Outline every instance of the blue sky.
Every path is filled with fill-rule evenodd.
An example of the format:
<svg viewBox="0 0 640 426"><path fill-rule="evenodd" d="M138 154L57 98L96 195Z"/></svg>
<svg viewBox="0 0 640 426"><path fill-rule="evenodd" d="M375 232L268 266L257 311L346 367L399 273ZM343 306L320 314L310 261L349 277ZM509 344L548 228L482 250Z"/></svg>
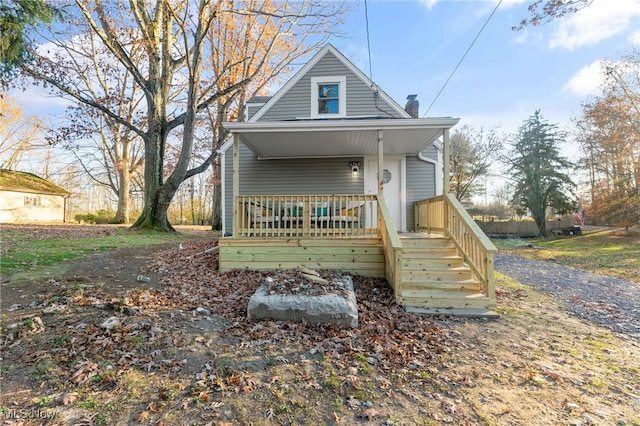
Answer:
<svg viewBox="0 0 640 426"><path fill-rule="evenodd" d="M582 103L590 94L596 94L601 80L598 64L601 60L618 61L632 46L633 39L640 48L640 0L593 0L591 6L575 14L515 33L511 28L528 15L527 6L534 0L504 0L428 114L432 116L450 116L462 118L461 123L484 128L499 126L503 133L511 133L538 108L549 121L563 127L569 125L571 117L580 113ZM373 80L402 106L408 94L418 94L422 116L500 0L414 0L408 1L368 0L368 10ZM330 41L357 65L365 74L369 74L364 0L350 0L353 8L344 28L347 37L335 38ZM61 98L36 96L37 88L31 88L24 94L12 92L24 107L27 114L46 114L61 109L67 103Z"/></svg>
<svg viewBox="0 0 640 426"><path fill-rule="evenodd" d="M476 128L500 126L503 132L511 133L538 108L551 123L568 126L572 117L581 113L581 103L593 94L597 94L601 80L599 60L617 61L631 49L633 39L640 48L640 0L596 0L586 9L545 24L513 32L512 27L529 15L526 7L534 0L504 0L428 114L432 116L452 116L462 118L460 124L470 124ZM433 0L393 1L369 0L368 9L373 81L403 106L408 93L418 94L422 116L498 3L498 0ZM335 39L331 42L368 75L369 71L364 2L360 0L350 16L346 28L349 37Z"/></svg>

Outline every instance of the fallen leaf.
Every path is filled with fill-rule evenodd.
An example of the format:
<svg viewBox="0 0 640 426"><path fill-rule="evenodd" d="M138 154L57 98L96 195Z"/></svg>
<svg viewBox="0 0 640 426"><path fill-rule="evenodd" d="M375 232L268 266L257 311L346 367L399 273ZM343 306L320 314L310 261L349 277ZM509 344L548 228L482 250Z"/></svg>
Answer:
<svg viewBox="0 0 640 426"><path fill-rule="evenodd" d="M68 393L64 393L61 397L61 401L63 405L70 405L74 404L77 400L78 394L77 392L66 392Z"/></svg>
<svg viewBox="0 0 640 426"><path fill-rule="evenodd" d="M371 421L375 419L378 415L378 411L372 408L367 408L360 413L359 417L366 420Z"/></svg>
<svg viewBox="0 0 640 426"><path fill-rule="evenodd" d="M149 416L149 413L146 411L142 411L138 417L137 420L139 423L142 423L148 420Z"/></svg>

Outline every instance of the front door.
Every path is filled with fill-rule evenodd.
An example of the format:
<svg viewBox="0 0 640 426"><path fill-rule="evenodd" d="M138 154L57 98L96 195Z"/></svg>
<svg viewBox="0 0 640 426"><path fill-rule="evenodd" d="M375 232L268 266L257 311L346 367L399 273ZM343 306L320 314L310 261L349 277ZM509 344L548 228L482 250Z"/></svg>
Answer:
<svg viewBox="0 0 640 426"><path fill-rule="evenodd" d="M403 201L405 198L404 193L403 166L405 161L404 157L385 157L383 164L383 193L392 217L399 232L406 232L404 216L405 211ZM377 173L378 159L373 157L366 160L365 169L365 190L367 194L377 194ZM371 218L373 224L377 219L374 211L374 217Z"/></svg>

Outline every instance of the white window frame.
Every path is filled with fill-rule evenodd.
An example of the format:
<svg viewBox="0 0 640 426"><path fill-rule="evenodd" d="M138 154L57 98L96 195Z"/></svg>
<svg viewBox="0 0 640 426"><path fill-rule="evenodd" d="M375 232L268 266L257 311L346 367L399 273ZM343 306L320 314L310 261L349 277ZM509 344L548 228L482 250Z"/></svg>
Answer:
<svg viewBox="0 0 640 426"><path fill-rule="evenodd" d="M346 117L346 76L325 76L321 77L311 77L311 118L318 118ZM339 104L338 108L339 112L336 114L320 114L318 111L318 87L325 84L338 84L338 100Z"/></svg>

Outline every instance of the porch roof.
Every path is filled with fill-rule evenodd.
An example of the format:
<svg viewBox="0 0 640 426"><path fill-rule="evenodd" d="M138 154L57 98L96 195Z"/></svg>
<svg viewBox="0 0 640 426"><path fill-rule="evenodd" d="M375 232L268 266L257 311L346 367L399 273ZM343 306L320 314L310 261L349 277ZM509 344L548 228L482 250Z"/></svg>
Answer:
<svg viewBox="0 0 640 426"><path fill-rule="evenodd" d="M407 155L420 153L441 136L444 129L449 129L459 122L459 118L443 117L441 118L413 118L407 119L367 118L328 120L305 120L266 122L226 122L222 124L228 131L238 134L243 143L261 158L280 158L358 156L378 155L377 130L383 130L384 155Z"/></svg>

